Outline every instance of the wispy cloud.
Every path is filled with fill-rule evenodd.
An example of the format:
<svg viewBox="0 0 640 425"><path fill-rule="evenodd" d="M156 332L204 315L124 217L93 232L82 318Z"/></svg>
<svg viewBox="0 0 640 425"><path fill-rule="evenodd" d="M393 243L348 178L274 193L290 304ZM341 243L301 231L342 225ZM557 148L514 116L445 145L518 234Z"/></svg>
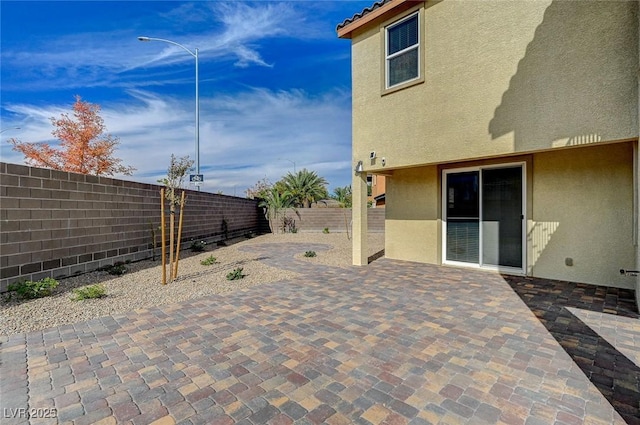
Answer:
<svg viewBox="0 0 640 425"><path fill-rule="evenodd" d="M299 170L305 167L316 170L330 182L332 187L350 184L350 99L348 94L339 91L317 97L297 90L275 92L265 89L251 89L232 96L223 96L205 100L201 105L200 150L201 172L205 174L205 189L240 195L258 180L267 177L274 182L295 166ZM132 101L125 104L103 105L102 114L109 132L121 140L116 154L124 163L138 169L130 179L152 183L165 175L170 155L195 157L193 102L173 98L161 97L145 91L131 91ZM16 124L29 129L27 133L19 130L15 136L24 141L39 141L50 140L52 127L49 118L70 110L70 104L43 108L26 105L7 105L5 109L12 113ZM12 151L6 141L8 134L3 139L0 151L3 162L24 163L21 154Z"/></svg>
<svg viewBox="0 0 640 425"><path fill-rule="evenodd" d="M86 101L100 104L108 131L121 140L117 155L138 171L128 179L153 182L165 175L170 155L195 157L194 126L194 75L193 58L178 47L162 42L140 43L136 37L145 36L168 39L182 44L190 50L199 49L200 75L200 169L205 175L205 189L240 195L258 180L267 177L273 182L292 169L311 168L324 176L333 187L351 183L351 118L348 80L348 43L336 39L332 12L344 3L308 1L199 1L195 2L155 2L151 12L139 5L145 2L125 2L129 8L115 24L107 19L95 19L78 30L61 26L33 35L16 34L14 43L3 43L1 55L4 95L2 106L2 127L21 126L22 130L3 133L0 145L0 161L24 163L22 155L12 150L6 139L13 136L25 141L52 141L50 118L71 110L74 94L81 94ZM325 64L344 66L345 74L340 79L326 73Z"/></svg>
<svg viewBox="0 0 640 425"><path fill-rule="evenodd" d="M109 86L127 81L127 73L142 67L146 68L186 62L194 60L178 47L163 43L151 43L147 46L141 46L137 40L138 36L168 38L183 45L192 51L199 49L201 61L229 60L239 67L272 65L261 55L262 41L275 37L308 37L308 32L293 33L288 30L294 23L299 24L305 19L292 2L276 3L262 2L251 4L236 2L199 2L180 6L170 12L158 17L163 25L158 28L158 21L149 17L123 30L103 31L76 33L29 41L29 50L3 49L2 56L3 66L24 73L23 87L10 87L16 89L42 90L44 83L62 88ZM185 35L180 28L194 21L202 30ZM135 85L135 79L125 84Z"/></svg>

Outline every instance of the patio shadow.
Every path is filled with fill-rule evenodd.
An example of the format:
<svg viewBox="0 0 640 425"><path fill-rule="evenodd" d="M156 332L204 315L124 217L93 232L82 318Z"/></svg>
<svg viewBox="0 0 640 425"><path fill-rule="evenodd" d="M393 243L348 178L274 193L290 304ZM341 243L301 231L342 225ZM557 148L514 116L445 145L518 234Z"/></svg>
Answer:
<svg viewBox="0 0 640 425"><path fill-rule="evenodd" d="M636 319L640 318L636 308L633 290L531 278L503 275L504 279L558 342L594 385L625 420L630 424L640 424L640 367L628 358L605 339L572 313L568 308L574 308Z"/></svg>

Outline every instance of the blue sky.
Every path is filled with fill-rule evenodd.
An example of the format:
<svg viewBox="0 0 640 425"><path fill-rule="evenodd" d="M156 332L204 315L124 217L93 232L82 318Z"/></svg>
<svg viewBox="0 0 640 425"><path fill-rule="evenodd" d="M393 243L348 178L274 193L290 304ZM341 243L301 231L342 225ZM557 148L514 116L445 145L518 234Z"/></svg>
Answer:
<svg viewBox="0 0 640 425"><path fill-rule="evenodd" d="M1 45L0 116L2 133L0 145L1 161L22 164L25 159L5 141L11 137L30 142L54 142L50 118L71 111L75 95L101 106L108 132L121 140L116 155L138 170L124 179L152 183L165 175L171 153L195 159L195 58L180 48L163 42L139 42L137 36L169 39L199 52L200 94L200 168L206 179L202 190L244 196L244 190L266 176L273 183L294 167L312 169L329 181L331 189L351 183L351 116L350 41L336 38L335 25L366 7L373 1L210 1L188 2L166 1L84 1L1 1L0 6L0 35Z"/></svg>

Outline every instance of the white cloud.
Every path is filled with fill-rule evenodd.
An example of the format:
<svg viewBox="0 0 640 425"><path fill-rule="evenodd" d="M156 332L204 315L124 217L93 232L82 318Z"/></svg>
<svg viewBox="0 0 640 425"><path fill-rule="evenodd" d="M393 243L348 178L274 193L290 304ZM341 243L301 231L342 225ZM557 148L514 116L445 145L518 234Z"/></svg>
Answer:
<svg viewBox="0 0 640 425"><path fill-rule="evenodd" d="M242 196L245 189L266 176L274 183L288 171L293 171L293 161L297 170L304 168L315 170L329 181L332 187L350 184L351 157L350 140L351 136L350 99L345 92L334 92L317 98L296 90L275 92L264 89L251 89L233 96L224 96L201 100L200 137L200 159L201 171L205 176L204 190ZM102 114L109 133L121 139L116 155L122 159L124 164L133 166L138 170L126 179L153 183L165 175L171 153L195 159L194 122L194 102L164 97L141 91L131 91L132 103L102 106ZM36 107L28 105L5 105L14 118L11 123L3 122L3 127L20 126L26 130L18 130L12 135L24 141L50 141L52 128L49 118L71 110L70 104L47 107ZM4 162L24 163L22 155L12 151L6 140L8 133L3 135L0 153Z"/></svg>
<svg viewBox="0 0 640 425"><path fill-rule="evenodd" d="M29 48L13 49L3 45L2 58L3 66L24 73L20 83L15 83L10 89L42 90L54 86L59 89L80 87L121 86L134 87L141 82L131 71L193 61L193 57L177 46L161 42L141 43L136 38L142 36L170 39L183 45L192 52L198 47L201 62L224 59L232 61L239 67L256 66L272 66L261 56L262 41L275 37L308 37L308 33L288 33L292 22L299 23L304 21L303 17L294 7L293 2L248 4L237 2L204 2L177 7L173 12L161 16L161 24L148 17L135 27L122 30L76 33L40 39L29 40ZM177 35L189 20L198 22L202 30L186 35ZM147 81L141 85L152 85L156 83ZM163 84L167 84L167 78L162 78ZM146 81L153 75L147 74Z"/></svg>
<svg viewBox="0 0 640 425"><path fill-rule="evenodd" d="M276 38L306 39L335 37L332 26L327 32L326 17L308 11L326 8L313 2L215 2L183 3L167 13L146 16L118 24L123 30L89 32L28 39L29 48L3 46L2 67L21 78L3 79L3 91L22 91L50 93L53 87L62 97L71 92L62 104L44 106L24 103L2 104L2 128L20 126L23 130L3 133L0 145L0 159L5 162L24 163L22 155L12 150L6 139L13 136L25 141L50 141L52 128L49 118L71 110L73 94L84 88L99 87L108 91L107 99L119 98L109 104L98 97L85 98L90 102L100 103L107 130L122 142L116 153L125 163L138 169L131 180L154 182L165 175L171 153L195 157L192 57L178 47L161 42L139 43L137 36L169 38L191 49L199 47L201 68L200 83L223 78L235 82L224 89L233 90L242 83L233 79L233 73L244 73L243 67L261 67L260 71L272 71L262 67L279 67L266 55L268 40ZM205 175L205 190L242 195L245 189L264 177L275 181L288 171L305 167L317 171L329 181L332 187L350 184L351 164L351 118L349 93L336 91L318 97L293 89L284 91L245 88L241 93L212 97L201 88L200 148L201 170ZM174 96L153 94L151 88L181 84L188 88ZM249 83L266 85L269 78L265 77ZM315 60L326 61L324 56L318 55Z"/></svg>
<svg viewBox="0 0 640 425"><path fill-rule="evenodd" d="M188 41L172 40L179 42L192 52L197 46L201 57L207 60L216 60L220 58L235 58L235 66L246 67L251 65L264 66L271 66L262 57L259 51L260 47L260 41L275 37L289 36L298 38L306 36L302 34L292 34L286 29L291 27L291 22L299 23L304 21L303 15L298 13L291 2L275 3L260 3L252 5L239 2L209 2L203 4L208 12L207 17L211 22L214 29L196 36L190 35ZM191 60L188 56L180 55L181 48L170 44L163 47L160 52L146 60L144 66L163 65ZM190 7L186 8L181 7L175 10L171 15L173 19L181 21L197 19L202 21L202 11L194 10ZM132 69L143 64L136 64L129 67Z"/></svg>

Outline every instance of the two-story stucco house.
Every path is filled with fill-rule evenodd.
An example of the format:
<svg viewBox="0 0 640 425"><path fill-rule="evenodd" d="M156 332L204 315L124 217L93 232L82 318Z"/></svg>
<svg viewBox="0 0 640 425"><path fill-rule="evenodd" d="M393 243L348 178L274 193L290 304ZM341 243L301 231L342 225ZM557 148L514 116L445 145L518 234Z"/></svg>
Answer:
<svg viewBox="0 0 640 425"><path fill-rule="evenodd" d="M638 258L638 131L639 21L637 1L495 0L450 0L435 1L381 0L338 25L338 36L352 41L353 127L354 264L366 264L366 221L367 173L386 176L386 254L388 258L493 270L508 273L628 288L637 287L636 277L620 274L620 269L640 269Z"/></svg>

